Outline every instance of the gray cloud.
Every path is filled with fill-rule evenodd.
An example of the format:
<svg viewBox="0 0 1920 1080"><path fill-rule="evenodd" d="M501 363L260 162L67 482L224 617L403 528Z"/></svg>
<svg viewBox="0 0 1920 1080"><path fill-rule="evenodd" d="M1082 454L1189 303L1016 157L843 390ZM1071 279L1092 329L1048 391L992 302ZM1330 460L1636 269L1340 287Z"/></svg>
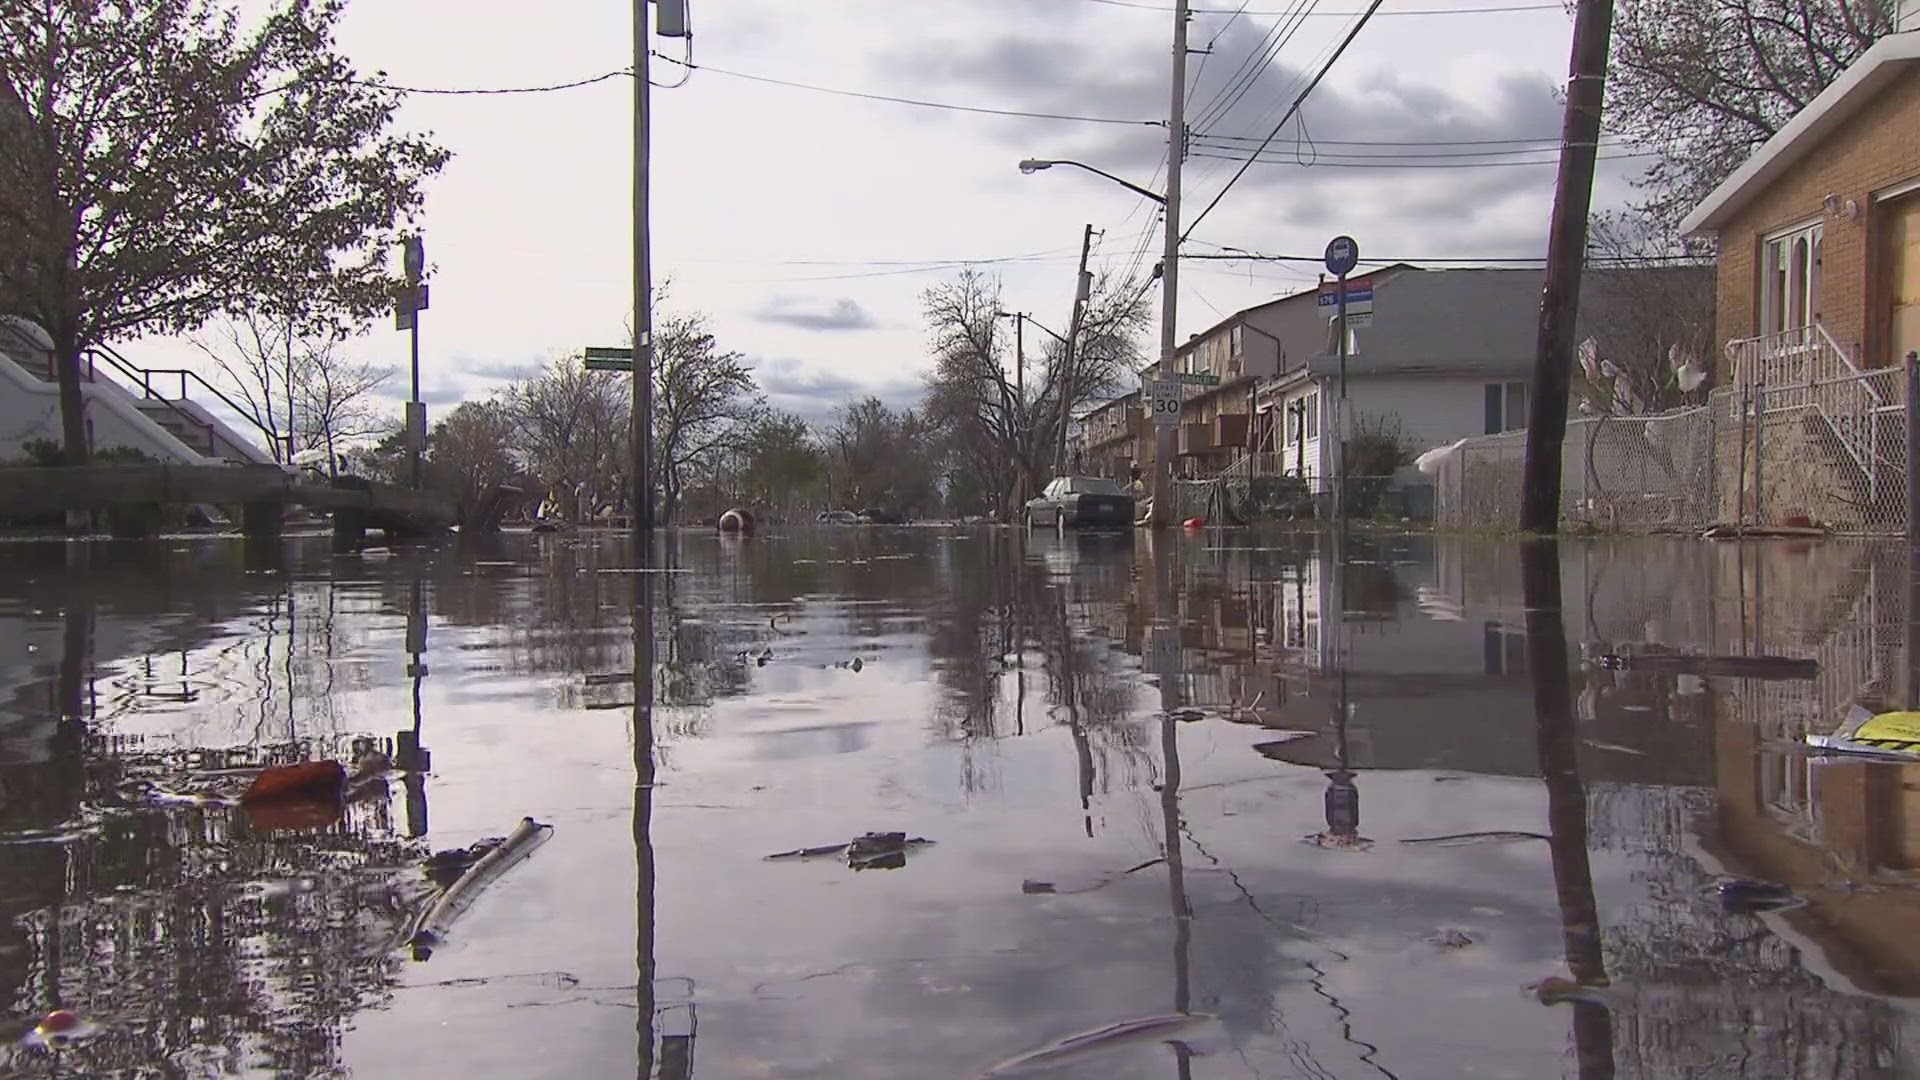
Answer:
<svg viewBox="0 0 1920 1080"><path fill-rule="evenodd" d="M798 415L817 427L830 424L839 409L861 398L874 395L893 408L904 408L917 405L925 389L918 379L898 378L875 383L858 380L839 373L812 369L794 357L774 357L757 360L754 372L755 379L772 407Z"/></svg>
<svg viewBox="0 0 1920 1080"><path fill-rule="evenodd" d="M758 321L812 331L839 332L873 330L881 325L852 298L841 298L830 303L809 299L788 297L773 299L753 317Z"/></svg>
<svg viewBox="0 0 1920 1080"><path fill-rule="evenodd" d="M444 381L429 385L423 385L421 389L421 400L431 406L452 405L480 395L457 383ZM376 396L390 401L404 402L410 399L411 387L407 379L391 379L373 391Z"/></svg>
<svg viewBox="0 0 1920 1080"><path fill-rule="evenodd" d="M476 360L461 358L454 361L458 370L482 378L504 381L517 381L529 379L538 374L541 368L540 361L524 361Z"/></svg>
<svg viewBox="0 0 1920 1080"><path fill-rule="evenodd" d="M1228 222L1271 222L1283 236L1376 230L1395 254L1462 257L1526 254L1543 246L1554 170L1554 151L1527 150L1557 142L1562 109L1551 77L1517 72L1470 91L1389 70L1370 74L1360 87L1322 84L1300 111L1306 134L1293 122L1236 184L1218 212L1199 227L1197 235L1249 247L1285 242L1265 236L1232 235ZM970 44L927 40L905 45L874 61L888 82L1019 110L1151 119L1165 114L1165 49L1147 38L1123 45L1058 27L1030 25ZM1245 19L1233 22L1214 44L1214 57L1199 73L1188 112L1195 134L1186 173L1188 220L1208 204L1278 120L1313 71L1286 63L1271 63L1250 83L1241 61L1259 54L1265 26ZM1147 185L1165 159L1165 129L1008 118L988 128L1010 154L1079 159ZM1639 160L1603 161L1597 206L1617 205ZM1048 184L1102 184L1094 176L1048 176Z"/></svg>

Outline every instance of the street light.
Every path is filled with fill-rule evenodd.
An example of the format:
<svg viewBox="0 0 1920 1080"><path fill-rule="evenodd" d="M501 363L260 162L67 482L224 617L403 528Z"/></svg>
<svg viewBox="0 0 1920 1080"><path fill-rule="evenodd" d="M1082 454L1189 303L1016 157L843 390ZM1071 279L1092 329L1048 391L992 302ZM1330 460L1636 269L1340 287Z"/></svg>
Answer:
<svg viewBox="0 0 1920 1080"><path fill-rule="evenodd" d="M1064 165L1076 167L1103 177L1124 187L1163 206L1167 203L1166 197L1108 172L1081 162L1069 160L1025 159L1019 163L1019 169L1024 174L1030 174L1048 169L1056 165Z"/></svg>
<svg viewBox="0 0 1920 1080"><path fill-rule="evenodd" d="M1021 320L1030 325L1042 330L1064 345L1067 340L1061 335L1040 323L1030 315L1023 313L1015 312L997 311L995 317Z"/></svg>

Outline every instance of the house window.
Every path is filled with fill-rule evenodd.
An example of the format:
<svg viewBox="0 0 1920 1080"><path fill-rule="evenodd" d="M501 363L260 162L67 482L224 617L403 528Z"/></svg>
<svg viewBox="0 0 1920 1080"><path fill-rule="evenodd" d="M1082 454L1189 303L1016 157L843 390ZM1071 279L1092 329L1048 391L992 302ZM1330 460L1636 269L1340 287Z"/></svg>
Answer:
<svg viewBox="0 0 1920 1080"><path fill-rule="evenodd" d="M1243 327L1237 324L1230 328L1229 346L1231 355L1235 357L1241 356L1243 352Z"/></svg>
<svg viewBox="0 0 1920 1080"><path fill-rule="evenodd" d="M1303 416L1306 427L1305 437L1311 439L1318 438L1319 430L1318 393L1310 394L1303 398Z"/></svg>
<svg viewBox="0 0 1920 1080"><path fill-rule="evenodd" d="M1523 382L1487 383L1484 388L1485 400L1485 434L1495 434L1525 429L1527 417L1527 384Z"/></svg>
<svg viewBox="0 0 1920 1080"><path fill-rule="evenodd" d="M1823 259L1823 225L1816 223L1771 236L1764 241L1761 310L1761 331L1763 335L1774 335L1803 329L1821 320L1820 299Z"/></svg>

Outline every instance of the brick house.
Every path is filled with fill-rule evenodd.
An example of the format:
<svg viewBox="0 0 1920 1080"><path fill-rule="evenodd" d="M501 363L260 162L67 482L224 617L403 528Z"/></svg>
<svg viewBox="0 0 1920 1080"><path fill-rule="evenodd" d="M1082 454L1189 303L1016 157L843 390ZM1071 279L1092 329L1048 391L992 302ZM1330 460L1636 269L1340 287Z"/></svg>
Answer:
<svg viewBox="0 0 1920 1080"><path fill-rule="evenodd" d="M1731 480L1719 485L1723 502L1748 498L1767 517L1805 513L1817 518L1848 517L1885 502L1897 488L1887 441L1895 432L1872 418L1897 407L1901 391L1892 376L1862 376L1891 367L1920 347L1920 0L1902 0L1896 31L1879 40L1682 220L1683 232L1717 241L1717 343L1723 348L1718 382L1765 390L1764 488Z"/></svg>
<svg viewBox="0 0 1920 1080"><path fill-rule="evenodd" d="M1902 30L1880 40L1700 204L1681 224L1686 233L1713 236L1718 242L1718 335L1723 343L1772 339L1784 346L1823 336L1847 358L1864 369L1885 366L1920 346L1920 31L1920 0L1906 0L1900 17ZM1767 346L1758 346L1746 355L1763 356Z"/></svg>

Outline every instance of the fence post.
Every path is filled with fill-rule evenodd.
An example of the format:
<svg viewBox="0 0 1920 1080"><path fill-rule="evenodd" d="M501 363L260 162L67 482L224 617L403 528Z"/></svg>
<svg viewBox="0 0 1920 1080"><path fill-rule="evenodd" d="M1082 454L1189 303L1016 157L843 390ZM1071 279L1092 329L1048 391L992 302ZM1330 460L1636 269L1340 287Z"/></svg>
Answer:
<svg viewBox="0 0 1920 1080"><path fill-rule="evenodd" d="M1911 544L1916 538L1916 523L1920 521L1920 422L1915 422L1920 413L1920 351L1910 351L1904 359L1906 390L1903 413L1906 427L1906 455L1905 468L1906 490L1906 524L1905 533Z"/></svg>
<svg viewBox="0 0 1920 1080"><path fill-rule="evenodd" d="M1753 446L1754 467L1753 472L1753 524L1755 528L1764 527L1764 495L1763 480L1764 442L1763 438L1766 384L1764 378L1755 381L1753 400L1754 415Z"/></svg>

